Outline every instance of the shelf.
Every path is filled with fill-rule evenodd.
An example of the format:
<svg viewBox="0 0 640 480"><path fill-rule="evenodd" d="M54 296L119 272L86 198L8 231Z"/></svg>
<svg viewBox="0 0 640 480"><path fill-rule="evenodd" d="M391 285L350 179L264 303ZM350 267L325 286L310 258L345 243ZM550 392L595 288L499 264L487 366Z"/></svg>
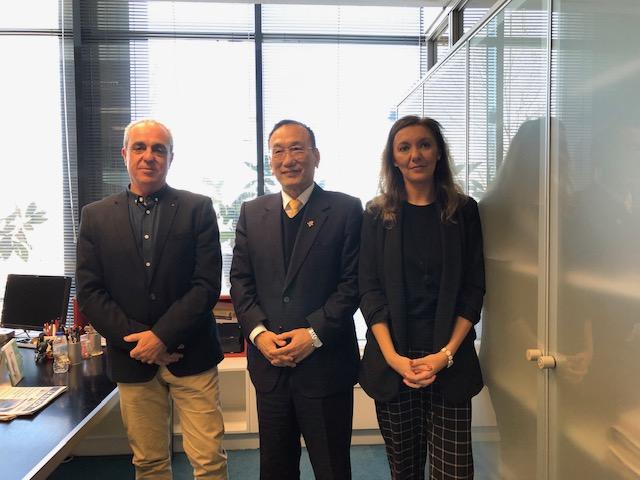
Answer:
<svg viewBox="0 0 640 480"><path fill-rule="evenodd" d="M218 369L220 373L231 372L245 372L247 367L247 362L246 357L242 356L240 357L225 357L223 361L218 365Z"/></svg>
<svg viewBox="0 0 640 480"><path fill-rule="evenodd" d="M252 400L249 392L252 387L249 380L248 373L246 369L246 357L226 357L219 365L220 389L220 400L224 417L225 429L227 433L246 433L250 431L251 419Z"/></svg>
<svg viewBox="0 0 640 480"><path fill-rule="evenodd" d="M227 410L223 408L223 412L225 429L225 433L246 433L248 430L248 416L246 410Z"/></svg>

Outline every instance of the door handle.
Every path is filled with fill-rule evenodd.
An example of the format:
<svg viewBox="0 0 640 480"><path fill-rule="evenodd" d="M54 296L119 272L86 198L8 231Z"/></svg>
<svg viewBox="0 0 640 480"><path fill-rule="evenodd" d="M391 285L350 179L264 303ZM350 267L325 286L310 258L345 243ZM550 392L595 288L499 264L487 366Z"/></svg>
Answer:
<svg viewBox="0 0 640 480"><path fill-rule="evenodd" d="M551 356L540 356L537 360L537 364L539 369L543 370L544 369L554 369L556 366L556 361L555 357Z"/></svg>
<svg viewBox="0 0 640 480"><path fill-rule="evenodd" d="M531 362L536 362L543 354L542 350L538 349L527 349L526 352L526 359Z"/></svg>

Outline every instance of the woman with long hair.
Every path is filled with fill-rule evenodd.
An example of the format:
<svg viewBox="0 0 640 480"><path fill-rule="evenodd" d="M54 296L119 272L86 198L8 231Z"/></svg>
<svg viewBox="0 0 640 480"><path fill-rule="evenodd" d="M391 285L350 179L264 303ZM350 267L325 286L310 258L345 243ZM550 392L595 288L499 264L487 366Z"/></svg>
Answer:
<svg viewBox="0 0 640 480"><path fill-rule="evenodd" d="M390 130L382 158L379 195L368 204L362 226L359 279L362 312L368 325L367 343L361 365L360 385L375 400L377 416L394 480L423 479L428 452L430 479L473 479L473 462L471 444L471 398L481 390L483 381L474 345L475 335L474 325L479 321L485 287L481 225L476 201L464 195L454 181L447 145L438 122L430 118L407 116L396 121Z"/></svg>

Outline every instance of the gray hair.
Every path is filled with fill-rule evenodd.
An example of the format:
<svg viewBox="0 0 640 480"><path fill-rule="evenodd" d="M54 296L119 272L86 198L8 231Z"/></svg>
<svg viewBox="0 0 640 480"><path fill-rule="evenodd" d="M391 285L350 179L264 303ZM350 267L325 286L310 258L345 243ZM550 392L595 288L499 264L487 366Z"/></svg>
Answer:
<svg viewBox="0 0 640 480"><path fill-rule="evenodd" d="M169 145L170 149L169 153L173 153L173 139L172 134L170 130L167 126L160 122L156 120L152 119L141 119L133 121L127 125L124 131L123 142L123 147L127 149L128 143L130 130L134 127L141 124L150 124L159 126L165 130L169 138Z"/></svg>

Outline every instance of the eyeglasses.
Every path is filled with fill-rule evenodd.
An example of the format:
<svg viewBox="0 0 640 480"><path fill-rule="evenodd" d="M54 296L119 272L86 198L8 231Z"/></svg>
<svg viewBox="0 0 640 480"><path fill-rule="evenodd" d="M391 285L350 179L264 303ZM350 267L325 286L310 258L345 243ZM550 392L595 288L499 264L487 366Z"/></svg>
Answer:
<svg viewBox="0 0 640 480"><path fill-rule="evenodd" d="M301 159L305 154L305 150L314 150L316 147L305 147L298 145L293 145L288 147L276 147L272 149L269 155L270 158L276 160L283 160L288 152L290 157L294 159Z"/></svg>
<svg viewBox="0 0 640 480"><path fill-rule="evenodd" d="M152 152L157 155L163 157L168 155L168 151L165 145L161 144L153 144L151 147ZM138 142L129 147L129 150L135 154L142 155L147 149L147 145L141 142Z"/></svg>

